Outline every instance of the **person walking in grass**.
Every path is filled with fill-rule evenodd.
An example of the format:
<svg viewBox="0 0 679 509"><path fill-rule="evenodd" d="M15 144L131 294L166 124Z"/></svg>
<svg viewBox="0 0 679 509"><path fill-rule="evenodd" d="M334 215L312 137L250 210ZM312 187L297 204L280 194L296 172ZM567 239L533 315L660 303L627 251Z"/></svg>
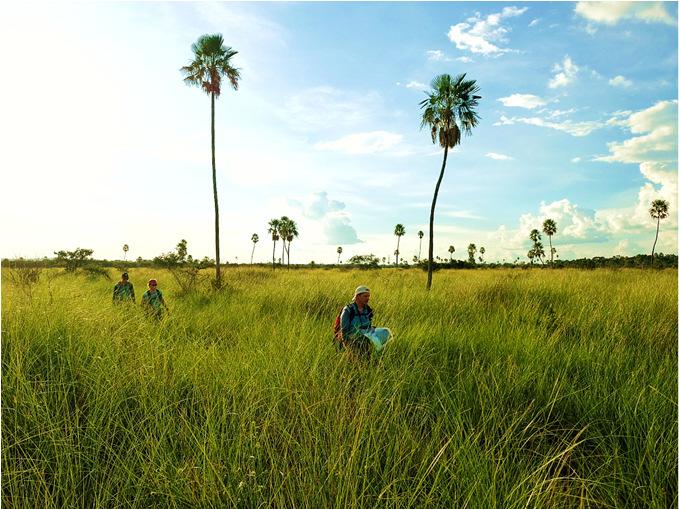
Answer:
<svg viewBox="0 0 679 509"><path fill-rule="evenodd" d="M148 290L143 294L141 302L142 306L149 316L154 316L158 319L161 319L163 315L163 308L169 312L169 309L163 297L161 290L157 288L157 279L150 279L148 283Z"/></svg>
<svg viewBox="0 0 679 509"><path fill-rule="evenodd" d="M129 280L129 276L127 272L123 272L121 276L121 280L115 284L113 291L113 304L119 304L131 301L133 304L135 301L135 296L133 284Z"/></svg>
<svg viewBox="0 0 679 509"><path fill-rule="evenodd" d="M372 308L368 304L370 297L370 289L366 286L357 286L352 302L343 308L340 315L340 344L353 352L365 357L370 357L373 350L378 354L393 335L388 328L376 328L371 325L374 315Z"/></svg>

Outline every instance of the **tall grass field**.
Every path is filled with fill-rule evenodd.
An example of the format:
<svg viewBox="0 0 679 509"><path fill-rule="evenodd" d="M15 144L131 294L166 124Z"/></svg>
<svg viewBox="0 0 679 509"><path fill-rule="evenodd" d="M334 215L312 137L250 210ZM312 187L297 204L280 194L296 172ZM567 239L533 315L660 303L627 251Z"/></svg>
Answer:
<svg viewBox="0 0 679 509"><path fill-rule="evenodd" d="M677 508L677 270L455 270L435 272L432 291L425 291L426 274L418 270L277 270L241 267L224 271L225 288L218 293L205 288L181 296L168 272L134 268L129 273L137 294L137 306L112 306L111 297L117 271L109 270L112 280L46 269L31 294L2 274L2 508L355 508L526 508ZM335 349L332 340L332 321L360 283L372 288L373 325L389 327L395 336L378 359L362 363ZM160 322L143 316L138 301L150 277L157 277L171 312Z"/></svg>

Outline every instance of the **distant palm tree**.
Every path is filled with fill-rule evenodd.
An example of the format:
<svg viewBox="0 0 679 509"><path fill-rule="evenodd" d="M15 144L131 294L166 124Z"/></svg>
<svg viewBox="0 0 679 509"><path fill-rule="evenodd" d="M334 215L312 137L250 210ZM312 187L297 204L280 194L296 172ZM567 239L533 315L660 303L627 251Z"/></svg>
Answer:
<svg viewBox="0 0 679 509"><path fill-rule="evenodd" d="M475 254L477 249L475 245L476 244L470 243L468 247L468 259L470 263L475 264Z"/></svg>
<svg viewBox="0 0 679 509"><path fill-rule="evenodd" d="M453 259L452 256L455 251L455 249L453 245L450 245L448 249L448 253L449 252L451 256L450 257L450 261L452 264Z"/></svg>
<svg viewBox="0 0 679 509"><path fill-rule="evenodd" d="M399 256L400 239L406 232L404 226L401 224L397 224L394 229L394 233L397 237L397 246L396 250L394 254L396 255L396 264L398 267L399 261L398 255Z"/></svg>
<svg viewBox="0 0 679 509"><path fill-rule="evenodd" d="M652 218L657 219L657 225L656 234L652 250L652 262L651 266L653 266L654 258L654 252L658 237L660 220L668 217L668 210L669 206L667 201L661 199L657 199L652 202L652 207L648 210Z"/></svg>
<svg viewBox="0 0 679 509"><path fill-rule="evenodd" d="M422 239L424 235L424 232L420 230L419 232L418 230L418 236L420 240L419 247L418 257L418 261L422 260L421 259L421 249Z"/></svg>
<svg viewBox="0 0 679 509"><path fill-rule="evenodd" d="M290 246L293 239L299 235L296 222L291 219L287 219L286 235L285 239L287 242L287 263L289 269L290 263Z"/></svg>
<svg viewBox="0 0 679 509"><path fill-rule="evenodd" d="M551 238L557 231L557 225L555 221L551 219L546 219L543 223L543 232L547 235L549 239L550 251L550 265L554 266L553 265L553 258L555 250L553 249L552 244Z"/></svg>
<svg viewBox="0 0 679 509"><path fill-rule="evenodd" d="M340 258L343 251L342 247L340 245L338 248L337 246L338 259L337 263L339 264L340 262Z"/></svg>
<svg viewBox="0 0 679 509"><path fill-rule="evenodd" d="M541 242L541 237L540 232L536 229L532 229L529 236L532 241L533 241L534 245L532 250L534 257L538 258L544 266L543 256L545 255L543 245Z"/></svg>
<svg viewBox="0 0 679 509"><path fill-rule="evenodd" d="M438 143L444 150L443 161L439 177L437 181L431 206L429 226L429 249L427 282L426 289L431 289L434 253L433 236L435 207L447 160L448 150L453 148L460 143L462 133L470 135L473 128L478 124L479 118L475 110L481 97L477 95L479 88L474 80L465 80L466 75L462 74L453 78L447 74L442 74L434 78L431 83L432 90L427 94L427 98L420 103L420 107L424 109L421 122L421 128L426 126L430 129L433 144Z"/></svg>
<svg viewBox="0 0 679 509"><path fill-rule="evenodd" d="M254 233L251 238L251 240L253 243L253 247L251 255L251 266L253 262L254 253L256 244L259 240L258 234Z"/></svg>
<svg viewBox="0 0 679 509"><path fill-rule="evenodd" d="M128 244L124 244L122 248L124 253L124 261L126 261L126 255L129 249L129 248Z"/></svg>
<svg viewBox="0 0 679 509"><path fill-rule="evenodd" d="M282 254L281 259L282 261L282 265L286 265L285 264L286 243L288 235L288 231L290 224L290 217L283 215L279 220L279 232L282 243Z"/></svg>
<svg viewBox="0 0 679 509"><path fill-rule="evenodd" d="M275 246L276 242L280 239L280 231L279 233L280 221L277 219L273 219L269 221L268 233L272 234L273 247L272 262L272 266L275 270Z"/></svg>
<svg viewBox="0 0 679 509"><path fill-rule="evenodd" d="M220 97L222 76L226 77L234 90L238 90L238 82L240 78L240 71L229 62L238 52L224 45L222 34L202 35L191 47L195 57L188 65L181 68L181 72L185 75L184 80L187 84L201 87L211 98L211 133L213 194L215 213L216 285L218 289L221 285L219 233L219 214L216 175L215 150L215 99Z"/></svg>
<svg viewBox="0 0 679 509"><path fill-rule="evenodd" d="M479 250L479 252L481 256L479 258L480 261L483 262L483 257L485 253L485 247L482 246Z"/></svg>

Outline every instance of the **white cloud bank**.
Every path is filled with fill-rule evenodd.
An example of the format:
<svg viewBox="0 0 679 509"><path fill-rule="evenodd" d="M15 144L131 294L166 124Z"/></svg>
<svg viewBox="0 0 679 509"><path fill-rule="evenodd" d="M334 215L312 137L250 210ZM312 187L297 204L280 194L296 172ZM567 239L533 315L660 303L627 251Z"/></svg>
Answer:
<svg viewBox="0 0 679 509"><path fill-rule="evenodd" d="M528 8L519 8L511 6L503 8L501 12L488 15L483 19L479 13L463 22L451 26L448 33L448 38L455 44L458 49L465 50L485 55L500 55L513 50L499 47L498 44L506 44L508 40L507 35L510 29L500 24L503 20L523 14Z"/></svg>
<svg viewBox="0 0 679 509"><path fill-rule="evenodd" d="M622 75L618 75L613 78L609 79L608 83L613 86L627 88L631 87L633 83Z"/></svg>
<svg viewBox="0 0 679 509"><path fill-rule="evenodd" d="M588 121L574 122L570 120L566 120L562 122L556 122L539 117L508 117L502 115L499 121L494 123L493 126L498 126L513 125L519 123L558 130L565 132L573 136L578 137L586 136L593 131L606 125L602 122L596 121Z"/></svg>
<svg viewBox="0 0 679 509"><path fill-rule="evenodd" d="M513 158L507 155L491 152L485 154L485 156L495 160L513 160Z"/></svg>
<svg viewBox="0 0 679 509"><path fill-rule="evenodd" d="M596 1L584 1L576 3L575 13L590 21L612 25L617 24L620 20L627 19L631 19L649 23L654 22L659 22L671 25L676 23L672 16L666 10L665 5L661 2L647 2L613 1L606 2Z"/></svg>

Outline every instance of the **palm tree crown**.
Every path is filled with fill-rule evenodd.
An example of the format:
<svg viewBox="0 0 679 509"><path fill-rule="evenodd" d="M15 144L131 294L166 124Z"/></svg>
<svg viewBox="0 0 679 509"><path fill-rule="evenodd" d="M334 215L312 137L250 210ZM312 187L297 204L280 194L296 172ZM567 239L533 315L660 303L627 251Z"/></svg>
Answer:
<svg viewBox="0 0 679 509"><path fill-rule="evenodd" d="M421 123L421 128L428 126L431 130L432 143L437 143L444 148L452 148L460 143L462 133L470 135L473 128L478 124L479 116L474 110L478 105L478 101L481 97L475 94L480 90L475 80L465 80L466 74L459 75L454 78L447 74L443 74L434 78L431 83L432 91L427 94L428 98L419 103L424 110Z"/></svg>
<svg viewBox="0 0 679 509"><path fill-rule="evenodd" d="M652 202L652 206L649 210L651 217L655 219L665 219L668 215L668 202L661 199L657 199Z"/></svg>
<svg viewBox="0 0 679 509"><path fill-rule="evenodd" d="M184 80L187 84L200 87L209 95L213 94L216 98L220 97L222 76L226 77L234 90L238 90L238 82L240 78L240 70L232 66L230 61L238 52L225 45L221 34L202 35L191 47L195 57L188 65L180 69L185 75Z"/></svg>

